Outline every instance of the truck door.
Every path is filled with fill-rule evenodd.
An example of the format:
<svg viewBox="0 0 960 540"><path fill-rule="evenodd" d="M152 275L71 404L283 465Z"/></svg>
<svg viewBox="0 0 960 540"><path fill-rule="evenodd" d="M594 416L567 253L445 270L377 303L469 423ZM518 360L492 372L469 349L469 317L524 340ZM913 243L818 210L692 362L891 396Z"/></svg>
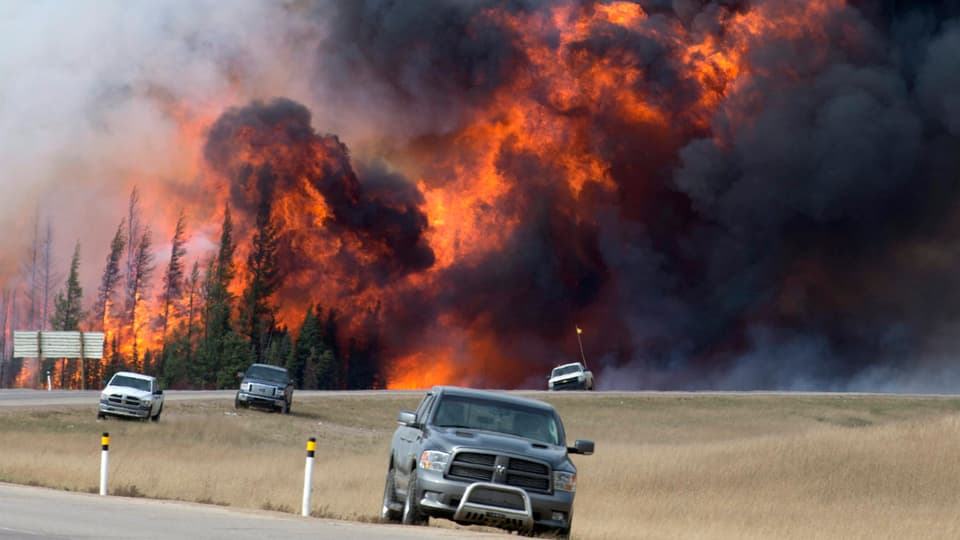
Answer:
<svg viewBox="0 0 960 540"><path fill-rule="evenodd" d="M410 474L417 465L416 462L418 458L423 434L422 425L426 420L434 398L433 393L427 393L415 411L417 426L401 426L399 434L400 441L396 459L396 469L400 478L395 479L398 488L405 489Z"/></svg>

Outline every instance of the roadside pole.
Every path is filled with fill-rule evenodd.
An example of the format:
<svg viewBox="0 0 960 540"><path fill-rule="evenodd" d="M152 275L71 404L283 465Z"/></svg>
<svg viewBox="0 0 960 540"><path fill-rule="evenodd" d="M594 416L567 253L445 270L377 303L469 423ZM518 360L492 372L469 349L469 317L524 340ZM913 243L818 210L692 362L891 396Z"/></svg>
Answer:
<svg viewBox="0 0 960 540"><path fill-rule="evenodd" d="M307 517L310 515L310 504L312 481L312 474L316 445L316 438L312 437L308 441L306 447L306 457L304 481L302 505L302 516Z"/></svg>
<svg viewBox="0 0 960 540"><path fill-rule="evenodd" d="M100 484L99 495L103 496L107 496L108 468L109 438L109 432L102 432L101 445L102 448L101 459Z"/></svg>
<svg viewBox="0 0 960 540"><path fill-rule="evenodd" d="M582 360L584 367L584 369L588 369L581 338L582 330L577 324L576 329L576 333L579 346Z"/></svg>

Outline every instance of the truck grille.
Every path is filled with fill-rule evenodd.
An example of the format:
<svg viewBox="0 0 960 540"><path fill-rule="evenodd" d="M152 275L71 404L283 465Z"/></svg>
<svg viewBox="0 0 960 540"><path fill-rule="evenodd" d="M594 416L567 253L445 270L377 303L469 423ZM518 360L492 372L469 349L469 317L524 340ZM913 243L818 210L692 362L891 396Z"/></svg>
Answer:
<svg viewBox="0 0 960 540"><path fill-rule="evenodd" d="M481 487L479 487L471 492L468 502L517 510L525 510L524 498L519 494Z"/></svg>
<svg viewBox="0 0 960 540"><path fill-rule="evenodd" d="M108 398L109 403L113 405L139 407L141 403L140 399L132 396L127 396L120 394L110 394Z"/></svg>
<svg viewBox="0 0 960 540"><path fill-rule="evenodd" d="M274 386L265 385L254 383L250 383L250 388L249 392L253 394L271 397L275 396L276 392Z"/></svg>
<svg viewBox="0 0 960 540"><path fill-rule="evenodd" d="M554 382L553 387L556 390L572 388L578 388L583 385L577 378L567 379L568 380L556 381Z"/></svg>
<svg viewBox="0 0 960 540"><path fill-rule="evenodd" d="M550 467L544 463L506 456L474 452L460 452L455 455L447 472L447 477L468 481L482 481L498 483L514 486L530 491L551 492L550 473Z"/></svg>

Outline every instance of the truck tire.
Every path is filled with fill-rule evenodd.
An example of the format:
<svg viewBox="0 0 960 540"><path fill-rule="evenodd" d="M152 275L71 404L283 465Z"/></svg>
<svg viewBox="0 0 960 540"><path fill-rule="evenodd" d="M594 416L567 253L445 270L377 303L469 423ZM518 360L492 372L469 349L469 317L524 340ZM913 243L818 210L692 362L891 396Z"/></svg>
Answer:
<svg viewBox="0 0 960 540"><path fill-rule="evenodd" d="M154 422L158 422L160 418L163 408L163 407L162 403L158 411L155 415L150 418L150 420Z"/></svg>
<svg viewBox="0 0 960 540"><path fill-rule="evenodd" d="M402 511L395 510L391 507L398 504L396 500L395 485L395 471L391 463L386 476L381 513L381 520L389 522L400 522L402 517Z"/></svg>
<svg viewBox="0 0 960 540"><path fill-rule="evenodd" d="M419 505L417 475L416 463L408 481L407 493L402 515L402 523L405 525L424 525L428 524L428 517L423 514Z"/></svg>

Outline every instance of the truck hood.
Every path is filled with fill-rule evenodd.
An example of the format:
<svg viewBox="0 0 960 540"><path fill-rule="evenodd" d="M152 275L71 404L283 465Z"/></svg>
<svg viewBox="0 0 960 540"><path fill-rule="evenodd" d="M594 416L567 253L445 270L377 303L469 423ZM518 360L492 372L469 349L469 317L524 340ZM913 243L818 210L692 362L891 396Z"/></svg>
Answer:
<svg viewBox="0 0 960 540"><path fill-rule="evenodd" d="M281 388L285 388L286 383L282 382L277 382L264 379L256 378L250 378L248 377L243 379L241 384L248 383L254 383L260 385L267 386L271 386Z"/></svg>
<svg viewBox="0 0 960 540"><path fill-rule="evenodd" d="M547 444L519 437L487 431L470 429L430 427L431 431L430 440L438 443L438 450L454 451L460 448L471 448L486 452L497 452L511 454L540 460L550 463L553 468L575 469L568 458L566 447ZM561 467L562 464L570 464L569 467Z"/></svg>
<svg viewBox="0 0 960 540"><path fill-rule="evenodd" d="M135 397L141 400L152 399L153 396L151 392L130 387L124 386L107 385L102 391L102 393L111 394L120 394Z"/></svg>

